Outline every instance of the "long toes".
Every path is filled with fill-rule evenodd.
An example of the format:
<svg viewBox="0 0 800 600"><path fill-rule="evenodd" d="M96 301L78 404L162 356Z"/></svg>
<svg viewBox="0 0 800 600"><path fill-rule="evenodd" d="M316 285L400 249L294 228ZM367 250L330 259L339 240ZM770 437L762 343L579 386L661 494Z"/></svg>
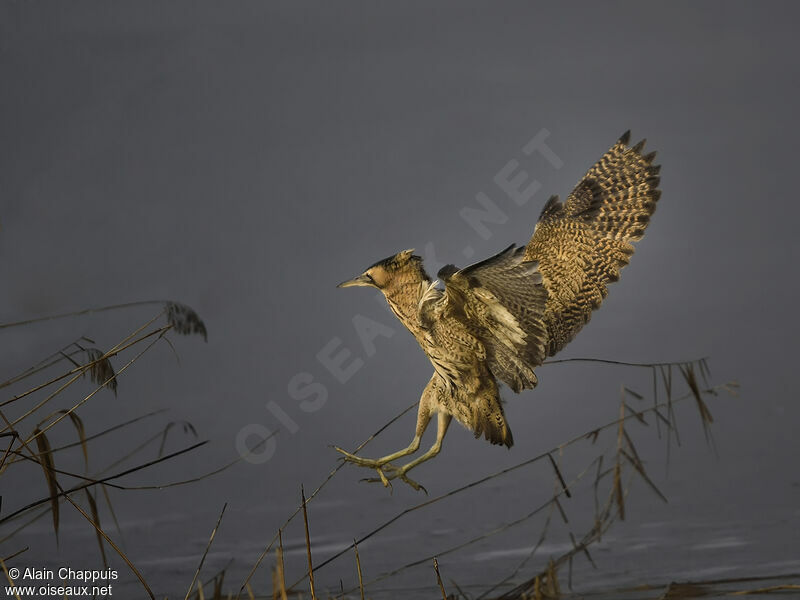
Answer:
<svg viewBox="0 0 800 600"><path fill-rule="evenodd" d="M358 459L358 457L351 453L337 446L333 446L334 449L341 454L342 454L345 459L350 460Z"/></svg>
<svg viewBox="0 0 800 600"><path fill-rule="evenodd" d="M364 458L357 456L342 449L338 447L334 447L336 451L342 454L345 461L361 466L373 468L380 466L377 460L370 459Z"/></svg>
<svg viewBox="0 0 800 600"><path fill-rule="evenodd" d="M428 494L426 488L417 482L407 477L404 473L398 474L399 479L407 484L417 491L423 491L427 496Z"/></svg>
<svg viewBox="0 0 800 600"><path fill-rule="evenodd" d="M389 479L382 477L373 477L371 478L364 478L360 480L361 482L372 483L380 483L384 485L382 486L389 488L393 492L393 487Z"/></svg>

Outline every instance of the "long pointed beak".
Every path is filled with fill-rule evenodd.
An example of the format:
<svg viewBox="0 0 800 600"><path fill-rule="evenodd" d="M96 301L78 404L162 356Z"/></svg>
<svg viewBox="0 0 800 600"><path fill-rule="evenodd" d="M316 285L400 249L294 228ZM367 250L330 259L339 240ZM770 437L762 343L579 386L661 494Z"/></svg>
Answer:
<svg viewBox="0 0 800 600"><path fill-rule="evenodd" d="M353 279L345 281L337 285L337 288L342 288L358 286L371 286L372 284L370 280L365 275L361 275Z"/></svg>

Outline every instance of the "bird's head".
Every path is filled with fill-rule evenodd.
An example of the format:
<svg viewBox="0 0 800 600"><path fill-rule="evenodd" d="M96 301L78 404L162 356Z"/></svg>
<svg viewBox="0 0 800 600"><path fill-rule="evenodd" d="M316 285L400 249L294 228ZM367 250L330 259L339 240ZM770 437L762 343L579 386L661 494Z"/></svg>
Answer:
<svg viewBox="0 0 800 600"><path fill-rule="evenodd" d="M396 254L373 264L360 275L352 279L340 283L337 287L341 288L357 286L375 287L385 293L397 283L423 279L427 279L421 264L422 258L413 254L413 248Z"/></svg>

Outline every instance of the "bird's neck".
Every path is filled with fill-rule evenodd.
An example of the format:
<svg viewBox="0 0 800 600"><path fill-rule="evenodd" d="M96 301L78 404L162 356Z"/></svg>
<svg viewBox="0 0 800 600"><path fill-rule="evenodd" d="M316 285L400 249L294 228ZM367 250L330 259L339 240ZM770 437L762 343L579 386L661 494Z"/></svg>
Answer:
<svg viewBox="0 0 800 600"><path fill-rule="evenodd" d="M391 309L400 321L416 336L421 330L419 307L420 300L430 284L430 280L424 272L410 272L394 279L388 287L383 290L387 301Z"/></svg>

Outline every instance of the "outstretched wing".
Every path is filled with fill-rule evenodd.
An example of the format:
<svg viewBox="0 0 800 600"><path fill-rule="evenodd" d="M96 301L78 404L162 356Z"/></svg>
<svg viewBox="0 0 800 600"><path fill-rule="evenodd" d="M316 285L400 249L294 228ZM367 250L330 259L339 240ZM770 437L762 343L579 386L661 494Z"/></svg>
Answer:
<svg viewBox="0 0 800 600"><path fill-rule="evenodd" d="M641 239L660 196L658 175L660 167L652 164L656 152L643 156L644 139L633 147L628 146L630 132L626 132L617 142L587 173L563 204L554 196L546 203L525 253L525 259L537 261L548 293L545 314L548 341L546 350L548 355L553 355L565 346L591 318L592 311L598 307L607 294L607 284L618 279L620 269L626 265L634 251L633 242Z"/></svg>
<svg viewBox="0 0 800 600"><path fill-rule="evenodd" d="M446 284L444 294L438 301L438 310L450 317L460 320L482 343L486 352L486 364L494 376L507 384L515 391L535 386L537 382L533 369L541 363L545 356L544 347L546 336L544 317L546 293L536 262L524 260L525 248L518 248L513 245L502 252L481 262L460 270L449 264L437 274Z"/></svg>

